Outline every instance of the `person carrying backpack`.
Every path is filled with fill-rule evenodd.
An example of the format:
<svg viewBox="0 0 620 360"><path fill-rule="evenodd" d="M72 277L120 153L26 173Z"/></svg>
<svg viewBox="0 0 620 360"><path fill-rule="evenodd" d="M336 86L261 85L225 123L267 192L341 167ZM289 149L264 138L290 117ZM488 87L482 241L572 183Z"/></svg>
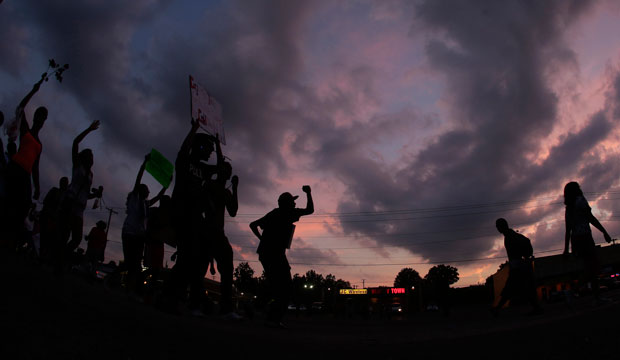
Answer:
<svg viewBox="0 0 620 360"><path fill-rule="evenodd" d="M533 255L533 249L530 240L525 236L509 228L507 221L502 218L496 219L496 226L499 232L504 235L504 243L508 258L509 273L508 278L500 296L500 300L496 306L492 308L493 315L498 316L500 310L509 300L513 300L520 296L525 296L532 306L532 310L529 314L533 315L540 314L542 310L538 302L536 292L534 274L532 265Z"/></svg>

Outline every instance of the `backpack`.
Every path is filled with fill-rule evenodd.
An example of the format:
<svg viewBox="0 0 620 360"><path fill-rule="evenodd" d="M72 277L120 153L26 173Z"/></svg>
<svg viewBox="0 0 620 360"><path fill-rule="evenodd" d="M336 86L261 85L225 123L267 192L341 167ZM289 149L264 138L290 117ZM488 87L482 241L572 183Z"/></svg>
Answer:
<svg viewBox="0 0 620 360"><path fill-rule="evenodd" d="M530 239L520 233L517 233L519 241L518 242L518 247L520 255L524 257L524 258L528 258L532 256L533 254L533 247L532 247Z"/></svg>

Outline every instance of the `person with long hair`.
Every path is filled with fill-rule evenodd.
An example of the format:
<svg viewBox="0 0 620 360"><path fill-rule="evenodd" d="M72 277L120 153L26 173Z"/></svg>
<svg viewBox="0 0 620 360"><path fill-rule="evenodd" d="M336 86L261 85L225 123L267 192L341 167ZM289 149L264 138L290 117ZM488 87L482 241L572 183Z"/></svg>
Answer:
<svg viewBox="0 0 620 360"><path fill-rule="evenodd" d="M609 243L612 239L606 230L592 213L589 205L583 194L582 190L577 182L570 182L565 185L564 192L564 204L566 205L565 218L566 228L564 254L569 254L569 242L573 254L583 260L585 277L591 284L594 296L597 301L601 300L599 296L599 287L598 276L600 272L600 267L595 243L591 231L590 224L603 233L605 240Z"/></svg>
<svg viewBox="0 0 620 360"><path fill-rule="evenodd" d="M100 123L98 120L91 123L91 125L82 132L74 139L72 147L72 178L62 204L62 220L61 238L63 242L67 244L67 248L69 252L75 251L79 246L81 242L83 231L83 213L87 205L87 200L102 196L103 186L98 189L91 189L93 178L92 168L94 163L93 153L91 149L87 149L79 150L79 144L87 135L99 128Z"/></svg>

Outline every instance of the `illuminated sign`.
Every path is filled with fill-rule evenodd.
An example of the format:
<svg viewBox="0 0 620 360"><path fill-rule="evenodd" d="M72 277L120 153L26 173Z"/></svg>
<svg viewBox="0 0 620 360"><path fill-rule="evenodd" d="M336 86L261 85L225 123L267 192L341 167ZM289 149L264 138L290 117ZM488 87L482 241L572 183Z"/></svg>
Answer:
<svg viewBox="0 0 620 360"><path fill-rule="evenodd" d="M366 295L367 293L367 289L340 289L340 294L343 295Z"/></svg>
<svg viewBox="0 0 620 360"><path fill-rule="evenodd" d="M405 294L406 291L405 288L394 288L380 287L378 288L371 288L370 291L372 295L380 295L384 294L391 295Z"/></svg>

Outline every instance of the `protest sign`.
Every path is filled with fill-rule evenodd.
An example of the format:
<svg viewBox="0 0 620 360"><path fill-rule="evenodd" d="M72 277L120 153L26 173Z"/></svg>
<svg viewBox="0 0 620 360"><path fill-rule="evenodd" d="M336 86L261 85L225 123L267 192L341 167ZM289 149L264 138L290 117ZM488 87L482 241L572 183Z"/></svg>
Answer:
<svg viewBox="0 0 620 360"><path fill-rule="evenodd" d="M146 171L152 175L159 183L165 187L169 187L174 170L174 167L172 163L164 157L161 153L154 149L152 149L149 159L146 164Z"/></svg>
<svg viewBox="0 0 620 360"><path fill-rule="evenodd" d="M222 110L221 106L214 97L211 96L206 89L196 82L192 76L190 75L191 112L192 118L198 120L202 128L209 134L214 136L218 133L221 144L226 144L224 132Z"/></svg>

